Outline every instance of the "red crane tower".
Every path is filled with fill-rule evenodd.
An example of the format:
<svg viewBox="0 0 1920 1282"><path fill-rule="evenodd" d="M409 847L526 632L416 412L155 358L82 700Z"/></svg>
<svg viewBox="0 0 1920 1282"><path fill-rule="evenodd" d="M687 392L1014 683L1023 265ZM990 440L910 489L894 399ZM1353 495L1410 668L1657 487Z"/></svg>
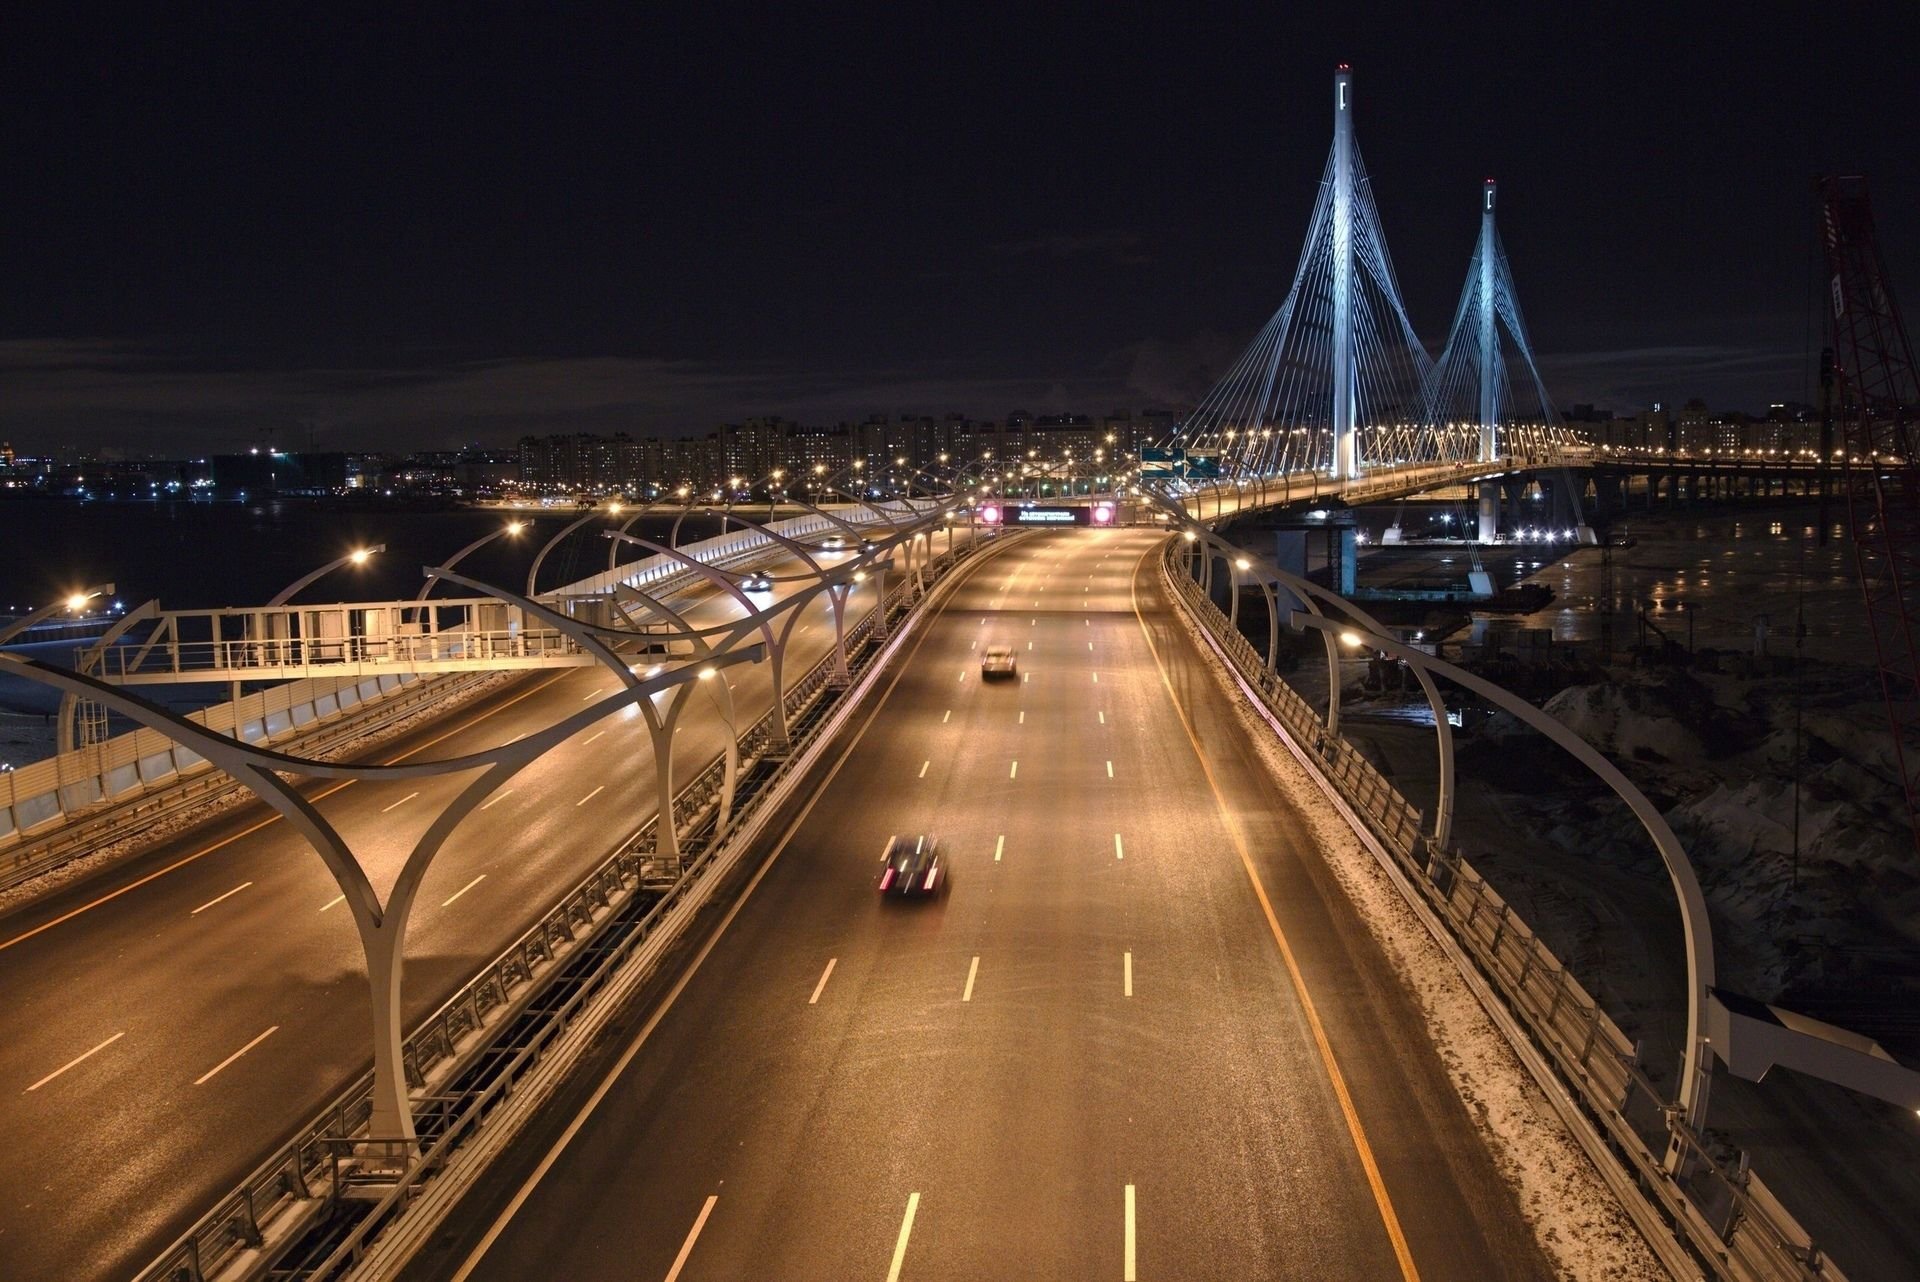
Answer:
<svg viewBox="0 0 1920 1282"><path fill-rule="evenodd" d="M1883 693L1893 733L1895 755L1916 840L1920 845L1920 648L1916 644L1916 615L1920 613L1920 438L1915 419L1920 413L1920 376L1878 244L1866 179L1858 175L1825 177L1818 186L1829 275L1827 307L1839 417L1843 481L1860 580Z"/></svg>

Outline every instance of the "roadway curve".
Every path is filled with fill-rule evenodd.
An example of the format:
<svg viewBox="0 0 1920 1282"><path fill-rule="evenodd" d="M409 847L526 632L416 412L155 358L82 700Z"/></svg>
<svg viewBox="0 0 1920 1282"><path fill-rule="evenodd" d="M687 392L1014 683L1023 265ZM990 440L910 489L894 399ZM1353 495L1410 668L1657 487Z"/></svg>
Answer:
<svg viewBox="0 0 1920 1282"><path fill-rule="evenodd" d="M248 802L91 880L38 900L0 920L0 991L6 992L0 1067L0 1147L8 1166L0 1185L0 1279L107 1278L135 1273L370 1064L370 1019L363 957L349 916L319 858L266 807ZM652 749L638 712L617 714L546 755L459 828L426 878L408 935L408 1026L435 1008L654 811ZM526 676L443 723L431 723L380 749L375 758L458 756L549 726L614 684L602 668ZM311 790L384 892L414 841L470 775L390 783L323 783ZM683 782L720 752L725 732L710 693L688 708L675 771ZM798 627L785 672L794 679L830 650L833 631L824 597ZM770 707L770 673L760 665L732 669L742 728ZM696 625L738 616L737 606L700 588L687 615ZM849 600L849 624L867 608L873 593L863 585ZM773 574L798 573L797 561L770 562Z"/></svg>
<svg viewBox="0 0 1920 1282"><path fill-rule="evenodd" d="M1552 1273L1430 1043L1417 1008L1315 851L1308 826L1279 796L1158 586L1152 532L1083 531L1033 538L978 566L897 666L881 702L659 1014L598 1051L610 1072L585 1075L462 1206L413 1277L618 1279L1347 1278L1542 1278ZM878 903L871 881L888 834L938 831L952 862L949 893L931 904ZM1021 682L983 687L977 659L990 640L1015 645Z"/></svg>

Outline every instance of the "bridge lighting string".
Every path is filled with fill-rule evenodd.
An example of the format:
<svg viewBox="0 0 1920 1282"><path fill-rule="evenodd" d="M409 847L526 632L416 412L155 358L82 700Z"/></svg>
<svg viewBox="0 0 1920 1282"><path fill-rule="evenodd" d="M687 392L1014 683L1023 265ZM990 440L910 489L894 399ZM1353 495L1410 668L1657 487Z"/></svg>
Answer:
<svg viewBox="0 0 1920 1282"><path fill-rule="evenodd" d="M1494 335L1494 420L1496 449L1572 442L1574 434L1563 426L1539 372L1504 247L1496 227L1492 238ZM1447 342L1428 384L1427 415L1436 424L1463 422L1479 425L1478 384L1481 358L1480 329L1482 302L1478 285L1484 248L1478 238ZM1521 365L1525 380L1516 388L1515 370L1500 336L1503 329ZM1463 438L1460 446L1471 455L1472 449Z"/></svg>

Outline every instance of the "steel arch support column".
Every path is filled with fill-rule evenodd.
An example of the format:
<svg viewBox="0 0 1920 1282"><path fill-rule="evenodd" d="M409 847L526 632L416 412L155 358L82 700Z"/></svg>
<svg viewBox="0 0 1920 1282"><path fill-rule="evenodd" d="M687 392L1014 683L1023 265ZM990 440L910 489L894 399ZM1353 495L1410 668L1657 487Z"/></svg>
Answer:
<svg viewBox="0 0 1920 1282"><path fill-rule="evenodd" d="M844 687L850 682L850 675L845 640L845 607L850 585L845 583L829 585L828 594L834 629L834 664L831 680L836 687Z"/></svg>
<svg viewBox="0 0 1920 1282"><path fill-rule="evenodd" d="M1706 1038L1706 1020L1710 993L1716 981L1712 929L1703 892L1685 849L1657 807L1608 759L1567 726L1503 688L1453 665L1378 634L1366 637L1366 644L1413 666L1428 669L1487 700L1553 742L1601 779L1629 808L1652 841L1665 866L1680 909L1688 977L1688 1029L1679 1086L1678 1110L1686 1125L1697 1134L1703 1125L1712 1064ZM1685 1155L1685 1146L1676 1135L1665 1158L1668 1170L1676 1170ZM1329 629L1339 625L1295 612L1289 624Z"/></svg>

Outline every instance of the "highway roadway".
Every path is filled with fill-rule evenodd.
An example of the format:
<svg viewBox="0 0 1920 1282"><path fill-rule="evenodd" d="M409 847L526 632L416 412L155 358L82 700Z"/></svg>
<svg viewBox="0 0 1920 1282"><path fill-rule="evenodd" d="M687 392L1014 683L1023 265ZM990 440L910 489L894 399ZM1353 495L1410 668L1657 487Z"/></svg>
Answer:
<svg viewBox="0 0 1920 1282"><path fill-rule="evenodd" d="M1051 532L981 562L890 671L882 703L855 721L843 756L657 1012L600 1051L612 1071L585 1077L463 1204L412 1278L601 1280L1244 1279L1534 1279L1552 1274L1426 1035L1419 1012L1315 850L1309 827L1279 796L1159 588L1152 531ZM948 891L935 902L880 902L873 886L884 842L893 834L937 833L951 861ZM983 685L979 654L994 641L1015 647L1021 679Z"/></svg>
<svg viewBox="0 0 1920 1282"><path fill-rule="evenodd" d="M320 859L263 805L248 802L99 876L0 919L0 1154L0 1280L122 1278L145 1264L370 1063L370 1020L363 956L349 915ZM406 988L409 1024L437 1006L654 811L654 774L648 734L637 711L617 714L545 756L462 824L426 878L409 932ZM455 756L547 727L615 684L604 668L532 675L383 747L373 759ZM470 775L392 783L321 783L313 791L384 892L412 844ZM712 690L689 707L676 753L676 778L686 780L721 751L725 731ZM799 626L785 672L793 680L831 649L833 626L823 597ZM770 673L759 664L730 670L742 729L770 707ZM698 625L738 616L738 605L702 589L687 616ZM872 603L871 585L858 586L849 601L849 627ZM768 565L776 576L799 568L785 561Z"/></svg>

